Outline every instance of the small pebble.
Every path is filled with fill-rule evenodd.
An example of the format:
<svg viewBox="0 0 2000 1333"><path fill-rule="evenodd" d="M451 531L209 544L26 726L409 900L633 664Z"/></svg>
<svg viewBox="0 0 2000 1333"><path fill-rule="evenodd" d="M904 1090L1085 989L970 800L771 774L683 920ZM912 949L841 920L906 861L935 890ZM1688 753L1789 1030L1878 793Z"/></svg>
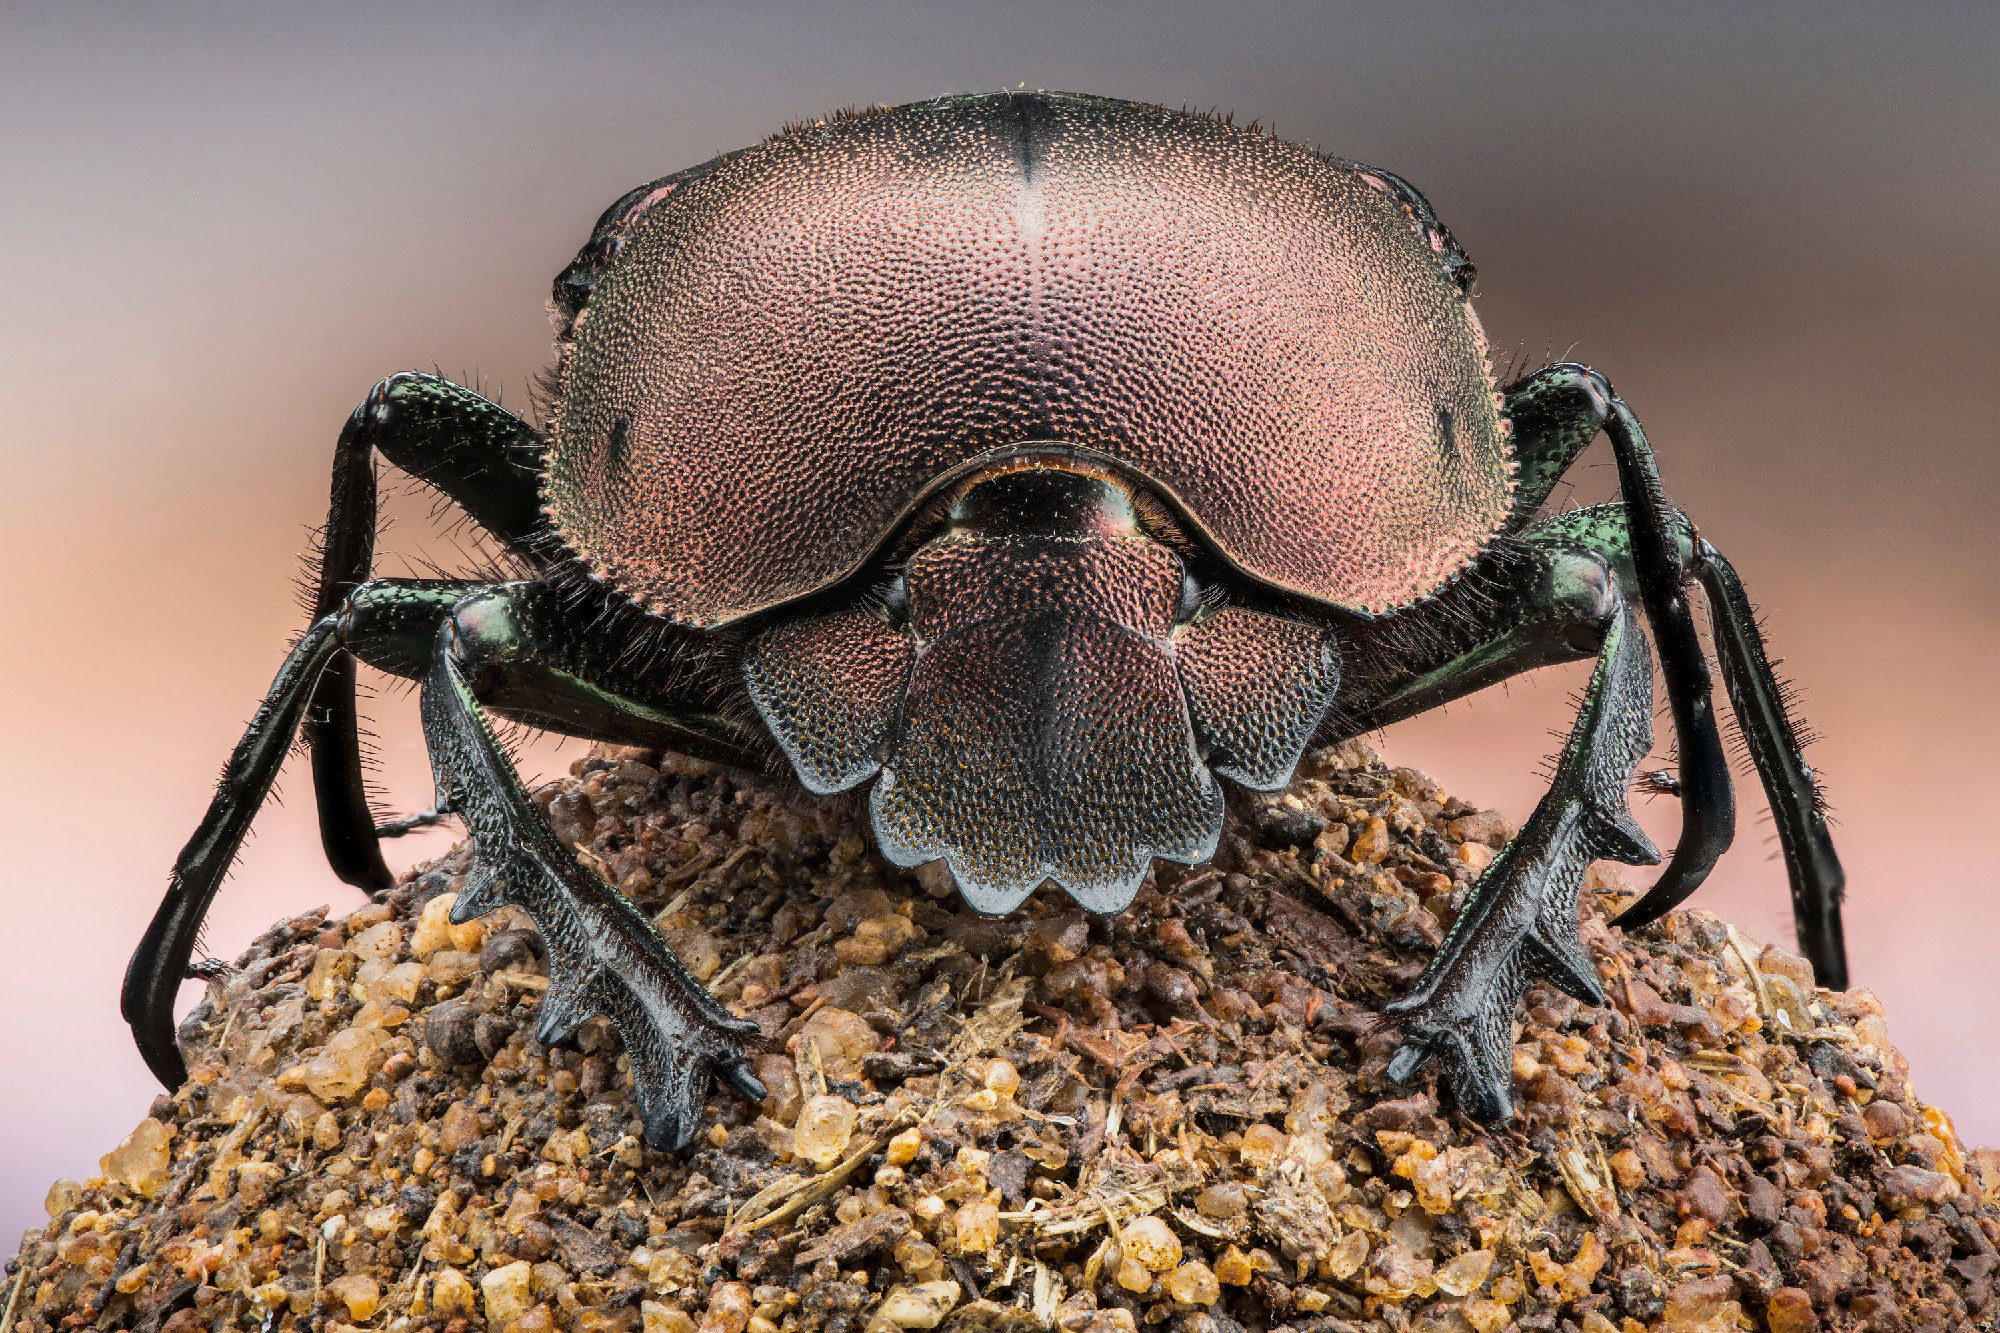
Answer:
<svg viewBox="0 0 2000 1333"><path fill-rule="evenodd" d="M1213 1272L1219 1282L1226 1285L1241 1286L1248 1285L1257 1272L1246 1255L1234 1244L1228 1246L1214 1266Z"/></svg>
<svg viewBox="0 0 2000 1333"><path fill-rule="evenodd" d="M801 1160L823 1170L834 1165L846 1155L857 1118L854 1106L839 1096L823 1095L806 1099L800 1111L793 1133L792 1153Z"/></svg>
<svg viewBox="0 0 2000 1333"><path fill-rule="evenodd" d="M464 1274L454 1267L447 1267L438 1271L430 1284L430 1312L444 1316L473 1314L477 1297L474 1287Z"/></svg>
<svg viewBox="0 0 2000 1333"><path fill-rule="evenodd" d="M100 1160L100 1171L105 1178L123 1185L144 1197L151 1197L166 1185L170 1175L173 1128L151 1117L141 1121L119 1146ZM56 1197L52 1189L49 1198Z"/></svg>
<svg viewBox="0 0 2000 1333"><path fill-rule="evenodd" d="M934 1329L959 1302L961 1288L956 1281L942 1280L921 1283L908 1287L898 1288L885 1297L878 1311L881 1317L898 1328Z"/></svg>
<svg viewBox="0 0 2000 1333"><path fill-rule="evenodd" d="M1164 1273L1181 1263L1183 1252L1181 1241L1157 1215L1148 1215L1134 1220L1123 1228L1120 1238L1121 1245L1127 1257L1138 1262L1152 1273Z"/></svg>
<svg viewBox="0 0 2000 1333"><path fill-rule="evenodd" d="M374 1279L363 1274L346 1274L326 1284L327 1293L344 1305L350 1318L356 1321L366 1321L373 1317L380 1303L380 1288Z"/></svg>
<svg viewBox="0 0 2000 1333"><path fill-rule="evenodd" d="M1205 1305L1212 1304L1220 1298L1221 1291L1217 1275L1206 1265L1196 1259L1178 1265L1162 1279L1162 1284L1168 1295L1180 1303Z"/></svg>
<svg viewBox="0 0 2000 1333"><path fill-rule="evenodd" d="M706 1311L700 1325L700 1333L744 1333L753 1309L752 1295L747 1285L736 1281L718 1282L711 1291Z"/></svg>
<svg viewBox="0 0 2000 1333"><path fill-rule="evenodd" d="M1000 1224L997 1206L983 1199L969 1202L961 1207L954 1218L954 1237L959 1251L969 1254L980 1254L992 1249L998 1239Z"/></svg>
<svg viewBox="0 0 2000 1333"><path fill-rule="evenodd" d="M1464 1296L1475 1290L1485 1282L1496 1257L1492 1250L1478 1249L1452 1258L1436 1270L1434 1279L1439 1290L1450 1296Z"/></svg>

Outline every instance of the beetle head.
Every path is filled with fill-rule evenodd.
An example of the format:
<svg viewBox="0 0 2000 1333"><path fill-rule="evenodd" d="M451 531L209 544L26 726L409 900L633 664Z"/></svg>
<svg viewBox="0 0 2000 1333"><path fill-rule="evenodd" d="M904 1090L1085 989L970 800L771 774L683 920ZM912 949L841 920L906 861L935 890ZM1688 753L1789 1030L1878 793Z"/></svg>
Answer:
<svg viewBox="0 0 2000 1333"><path fill-rule="evenodd" d="M918 514L894 553L902 569L875 604L802 615L762 632L749 646L744 667L751 698L808 789L830 794L875 778L870 813L883 854L902 865L945 859L968 903L984 913L1008 912L1047 878L1092 910L1114 912L1129 903L1155 856L1193 864L1214 853L1223 818L1217 773L1259 790L1282 787L1323 715L1339 678L1333 640L1325 628L1244 609L1210 606L1189 566L1194 549L1141 488L1070 458L1028 454L977 473Z"/></svg>

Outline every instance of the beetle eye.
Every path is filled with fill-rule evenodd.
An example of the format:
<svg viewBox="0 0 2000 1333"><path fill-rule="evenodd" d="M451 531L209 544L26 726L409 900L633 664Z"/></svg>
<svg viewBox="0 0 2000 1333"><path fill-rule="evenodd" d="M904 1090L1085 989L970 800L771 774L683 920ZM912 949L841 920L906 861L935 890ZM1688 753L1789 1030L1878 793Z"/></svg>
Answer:
<svg viewBox="0 0 2000 1333"><path fill-rule="evenodd" d="M880 605L887 620L894 627L901 628L908 623L910 612L907 583L903 575L899 574L879 590Z"/></svg>

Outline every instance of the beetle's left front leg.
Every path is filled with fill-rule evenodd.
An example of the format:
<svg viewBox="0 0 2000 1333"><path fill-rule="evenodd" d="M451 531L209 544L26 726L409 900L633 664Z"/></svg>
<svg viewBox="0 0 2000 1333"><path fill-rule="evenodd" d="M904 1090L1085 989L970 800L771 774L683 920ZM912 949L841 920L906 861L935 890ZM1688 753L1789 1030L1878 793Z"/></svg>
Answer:
<svg viewBox="0 0 2000 1333"><path fill-rule="evenodd" d="M1427 971L1410 994L1387 1007L1402 1018L1405 1036L1388 1069L1391 1079L1406 1081L1433 1055L1442 1060L1462 1110L1482 1121L1505 1120L1511 1113L1512 1019L1529 978L1539 976L1587 1003L1604 1003L1596 972L1577 937L1577 904L1584 874L1592 860L1607 856L1629 864L1657 864L1659 854L1628 812L1626 793L1633 769L1651 747L1652 674L1646 642L1616 580L1607 587L1613 602L1607 633L1576 724L1559 755L1555 781L1520 833L1487 869Z"/></svg>
<svg viewBox="0 0 2000 1333"><path fill-rule="evenodd" d="M617 1025L629 1056L648 1144L678 1150L692 1138L711 1075L754 1099L765 1095L745 1056L744 1042L757 1025L732 1016L687 972L643 912L581 864L541 818L487 720L481 701L511 696L506 713L536 716L563 709L566 698L582 709L621 706L635 722L658 710L589 682L588 652L577 654L576 643L545 645L520 632L522 619L556 598L545 585L519 584L492 589L460 604L442 629L420 699L423 725L435 776L438 804L460 816L475 841L479 864L451 914L460 923L510 903L527 910L548 944L549 986L540 1010L539 1040L560 1042L591 1016L606 1015Z"/></svg>

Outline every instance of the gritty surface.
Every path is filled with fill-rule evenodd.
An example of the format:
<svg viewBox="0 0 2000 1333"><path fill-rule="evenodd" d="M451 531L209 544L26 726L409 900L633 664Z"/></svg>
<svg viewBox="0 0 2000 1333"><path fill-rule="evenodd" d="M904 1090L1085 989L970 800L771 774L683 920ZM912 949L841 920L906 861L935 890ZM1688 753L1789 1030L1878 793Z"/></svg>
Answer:
<svg viewBox="0 0 2000 1333"><path fill-rule="evenodd" d="M935 877L885 866L852 805L817 803L674 757L609 750L537 795L561 838L656 917L695 975L763 1029L764 1104L711 1094L712 1127L683 1160L644 1149L617 1036L601 1019L555 1050L532 1039L546 965L530 923L513 909L455 928L445 918L470 856L462 846L342 923L300 917L262 936L182 1026L192 1076L81 1184L60 1180L6 1275L0 1329L624 1329L686 1333L1034 1333L1262 1333L1266 1330L1913 1330L1986 1326L2000 1230L2000 1153L1963 1147L1944 1113L1917 1100L1871 995L1814 991L1806 964L1692 911L1628 938L1604 924L1631 889L1595 872L1583 905L1583 934L1611 1002L1601 1009L1534 987L1522 1011L1512 1125L1490 1132L1455 1115L1430 1083L1386 1084L1397 1029L1376 1010L1417 976L1482 865L1512 830L1352 745L1311 755L1286 796L1238 801L1214 865L1161 868L1128 914L1092 920L1047 891L1003 921L970 915Z"/></svg>

